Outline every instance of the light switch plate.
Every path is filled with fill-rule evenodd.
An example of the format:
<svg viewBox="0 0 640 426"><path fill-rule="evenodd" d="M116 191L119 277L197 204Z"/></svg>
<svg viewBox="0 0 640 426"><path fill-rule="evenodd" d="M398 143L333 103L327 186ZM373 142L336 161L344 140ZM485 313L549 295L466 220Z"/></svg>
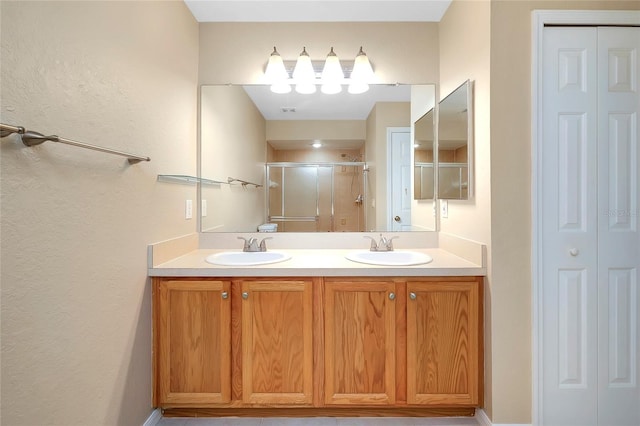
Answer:
<svg viewBox="0 0 640 426"><path fill-rule="evenodd" d="M448 200L440 200L440 207L441 217L444 218L448 218Z"/></svg>
<svg viewBox="0 0 640 426"><path fill-rule="evenodd" d="M207 215L207 201L206 199L202 199L201 202L201 215L202 217L206 217Z"/></svg>
<svg viewBox="0 0 640 426"><path fill-rule="evenodd" d="M185 219L192 219L193 215L193 205L192 200L186 200L185 205Z"/></svg>

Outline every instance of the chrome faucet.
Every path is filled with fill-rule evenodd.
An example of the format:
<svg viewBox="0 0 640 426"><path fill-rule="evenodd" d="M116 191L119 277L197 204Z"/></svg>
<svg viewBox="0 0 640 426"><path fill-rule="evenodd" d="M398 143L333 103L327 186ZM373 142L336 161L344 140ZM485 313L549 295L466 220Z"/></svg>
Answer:
<svg viewBox="0 0 640 426"><path fill-rule="evenodd" d="M370 251L394 251L392 240L399 237L398 236L390 237L392 238L387 238L380 233L380 240L377 244L375 239L369 236L364 237L371 239Z"/></svg>
<svg viewBox="0 0 640 426"><path fill-rule="evenodd" d="M263 252L267 251L266 244L265 240L273 238L271 237L267 237L262 239L258 245L258 239L254 237L247 238L241 237L236 238L244 240L243 252Z"/></svg>

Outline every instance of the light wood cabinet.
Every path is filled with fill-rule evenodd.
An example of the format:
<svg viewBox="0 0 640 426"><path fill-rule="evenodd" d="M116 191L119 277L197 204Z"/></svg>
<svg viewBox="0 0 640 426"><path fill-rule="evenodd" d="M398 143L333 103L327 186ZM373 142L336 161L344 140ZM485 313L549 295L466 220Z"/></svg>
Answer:
<svg viewBox="0 0 640 426"><path fill-rule="evenodd" d="M395 285L393 281L371 280L362 281L326 279L325 284L324 318L325 404L392 405L395 401Z"/></svg>
<svg viewBox="0 0 640 426"><path fill-rule="evenodd" d="M483 287L477 278L440 278L436 280L409 280L406 285L407 299L406 351L407 403L426 405L452 405L477 406L481 402L482 344L480 289Z"/></svg>
<svg viewBox="0 0 640 426"><path fill-rule="evenodd" d="M242 398L244 403L259 404L296 404L311 405L313 401L313 370L312 321L313 317L312 284L310 280L240 280L242 305Z"/></svg>
<svg viewBox="0 0 640 426"><path fill-rule="evenodd" d="M377 415L376 408L399 410L397 414L424 415L425 411L440 415L473 415L473 409L483 404L483 330L482 277L262 278L218 278L154 278L154 405L173 410L174 415L190 415L180 409L207 409L210 415L242 415L242 410L262 409L261 415L269 415L269 409L284 410L318 410L319 415L341 415L341 409L361 410L364 415Z"/></svg>
<svg viewBox="0 0 640 426"><path fill-rule="evenodd" d="M231 282L220 280L166 280L158 283L154 288L154 311L156 328L154 333L156 390L154 394L156 405L175 404L194 404L227 403L231 401L230 382L231 367L230 358L230 335L231 315L229 294Z"/></svg>

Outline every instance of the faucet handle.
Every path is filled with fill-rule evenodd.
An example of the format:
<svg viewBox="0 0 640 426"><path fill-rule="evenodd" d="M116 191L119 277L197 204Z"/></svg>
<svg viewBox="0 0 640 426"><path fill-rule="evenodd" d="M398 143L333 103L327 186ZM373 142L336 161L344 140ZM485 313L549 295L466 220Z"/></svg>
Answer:
<svg viewBox="0 0 640 426"><path fill-rule="evenodd" d="M393 251L393 245L392 240L400 237L396 236L390 237L392 238L387 239L386 247L388 251Z"/></svg>
<svg viewBox="0 0 640 426"><path fill-rule="evenodd" d="M265 240L271 239L274 237L266 237L262 239L259 246L260 251L264 252L267 251L266 244Z"/></svg>
<svg viewBox="0 0 640 426"><path fill-rule="evenodd" d="M243 251L248 252L254 251L258 251L258 249L257 238L253 237L246 238L239 236L236 238L244 240Z"/></svg>
<svg viewBox="0 0 640 426"><path fill-rule="evenodd" d="M245 238L241 236L238 236L237 239L240 239L244 241L243 250L244 251L249 251L250 241L250 239Z"/></svg>
<svg viewBox="0 0 640 426"><path fill-rule="evenodd" d="M390 238L388 238L380 234L380 241L378 245L378 250L381 251L393 251L393 245L392 240L398 238L398 236L394 236Z"/></svg>
<svg viewBox="0 0 640 426"><path fill-rule="evenodd" d="M375 239L369 236L364 236L364 238L367 238L371 240L370 251L378 251L378 244L377 244Z"/></svg>

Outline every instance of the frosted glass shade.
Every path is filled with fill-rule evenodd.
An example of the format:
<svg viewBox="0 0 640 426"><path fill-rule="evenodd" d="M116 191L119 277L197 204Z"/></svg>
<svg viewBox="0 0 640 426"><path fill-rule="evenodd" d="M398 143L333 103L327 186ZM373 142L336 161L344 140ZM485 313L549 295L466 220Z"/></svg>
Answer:
<svg viewBox="0 0 640 426"><path fill-rule="evenodd" d="M304 47L302 52L298 58L293 72L293 79L300 83L307 83L315 81L315 74L311 60Z"/></svg>
<svg viewBox="0 0 640 426"><path fill-rule="evenodd" d="M361 47L359 52L355 59L353 69L350 76L352 80L354 80L366 83L370 83L374 75L373 70L367 56L363 51Z"/></svg>
<svg viewBox="0 0 640 426"><path fill-rule="evenodd" d="M295 88L296 92L302 94L312 94L316 92L316 86L314 82L309 83L301 82L303 83L297 82Z"/></svg>
<svg viewBox="0 0 640 426"><path fill-rule="evenodd" d="M270 86L270 89L273 93L282 94L290 93L292 89L290 84L289 84L285 81L281 82L279 82L275 83Z"/></svg>
<svg viewBox="0 0 640 426"><path fill-rule="evenodd" d="M328 55L325 62L322 73L322 80L326 83L333 84L340 83L344 78L344 73L341 66L338 56L334 52L332 47Z"/></svg>
<svg viewBox="0 0 640 426"><path fill-rule="evenodd" d="M336 94L341 92L342 91L342 87L340 83L324 83L321 87L321 92L325 94Z"/></svg>
<svg viewBox="0 0 640 426"><path fill-rule="evenodd" d="M355 81L350 84L348 88L348 93L353 94L359 94L367 92L369 90L369 86L370 85L365 82L359 81Z"/></svg>
<svg viewBox="0 0 640 426"><path fill-rule="evenodd" d="M274 50L271 54L265 71L265 77L267 81L274 84L279 82L286 81L289 77L281 57L274 46Z"/></svg>

